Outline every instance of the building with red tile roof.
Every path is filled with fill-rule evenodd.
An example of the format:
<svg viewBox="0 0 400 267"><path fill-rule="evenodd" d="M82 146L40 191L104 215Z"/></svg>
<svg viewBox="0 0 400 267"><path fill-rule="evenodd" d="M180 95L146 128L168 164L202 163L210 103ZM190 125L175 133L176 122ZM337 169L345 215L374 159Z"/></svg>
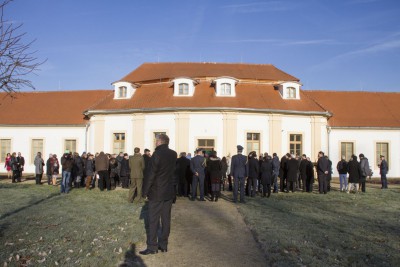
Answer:
<svg viewBox="0 0 400 267"><path fill-rule="evenodd" d="M400 176L400 163L400 158L394 151L400 144L400 93L320 91L301 90L299 79L269 64L187 63L144 63L132 72L113 83L115 90L99 90L19 93L17 99L11 99L0 93L0 155L12 151L22 151L32 161L36 151L61 154L64 150L97 152L102 151L116 153L121 151L132 153L134 147L155 149L155 136L161 132L170 135L170 146L179 152L190 152L200 147L206 150L217 150L220 156L235 154L238 143L245 147L245 153L252 151L282 154L289 152L295 154L305 154L315 160L319 150L325 151L335 163L342 155L347 158L352 154L363 153L369 156L376 174L378 154L385 154L390 163L392 177Z"/></svg>

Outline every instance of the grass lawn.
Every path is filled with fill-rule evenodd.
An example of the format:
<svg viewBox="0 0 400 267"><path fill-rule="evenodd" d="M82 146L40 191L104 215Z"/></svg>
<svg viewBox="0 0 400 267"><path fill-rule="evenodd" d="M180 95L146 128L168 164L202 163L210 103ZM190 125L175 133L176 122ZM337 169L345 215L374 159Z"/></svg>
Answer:
<svg viewBox="0 0 400 267"><path fill-rule="evenodd" d="M350 194L333 191L325 195L301 192L272 194L269 199L253 198L248 200L245 205L239 205L239 210L252 230L256 238L260 243L266 255L267 265L278 266L400 266L400 192L399 187L386 190L371 188L367 186L367 193Z"/></svg>
<svg viewBox="0 0 400 267"><path fill-rule="evenodd" d="M145 240L145 231L143 222L141 218L141 207L136 204L127 203L127 190L116 190L108 192L101 192L97 190L87 191L83 189L73 190L68 194L59 194L60 188L46 185L38 186L28 182L17 184L11 184L0 181L0 264L6 266L116 266L122 262L132 261L135 251L135 245Z"/></svg>

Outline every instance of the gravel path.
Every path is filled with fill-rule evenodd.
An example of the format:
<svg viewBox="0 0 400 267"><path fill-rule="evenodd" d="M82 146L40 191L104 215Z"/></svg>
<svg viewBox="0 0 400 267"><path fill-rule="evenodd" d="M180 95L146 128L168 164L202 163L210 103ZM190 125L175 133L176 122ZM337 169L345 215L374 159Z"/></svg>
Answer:
<svg viewBox="0 0 400 267"><path fill-rule="evenodd" d="M167 253L159 253L155 255L142 256L138 252L146 247L144 243L140 248L133 249L132 253L135 254L135 261L137 265L154 266L266 266L266 262L263 254L255 241L251 232L246 225L242 217L239 213L235 204L230 201L230 196L224 196L217 202L210 202L190 201L186 198L178 198L177 203L173 205L172 214L172 226Z"/></svg>

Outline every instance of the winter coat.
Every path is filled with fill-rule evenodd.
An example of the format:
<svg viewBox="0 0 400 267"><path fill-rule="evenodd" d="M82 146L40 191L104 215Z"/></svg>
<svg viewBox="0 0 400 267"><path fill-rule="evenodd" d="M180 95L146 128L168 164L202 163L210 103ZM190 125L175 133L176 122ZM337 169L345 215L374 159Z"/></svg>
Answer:
<svg viewBox="0 0 400 267"><path fill-rule="evenodd" d="M344 160L342 160L338 162L337 166L337 170L339 174L347 174L348 168L348 163Z"/></svg>
<svg viewBox="0 0 400 267"><path fill-rule="evenodd" d="M260 173L261 171L261 183L264 185L272 184L273 182L272 178L273 170L273 160L266 159L261 162Z"/></svg>
<svg viewBox="0 0 400 267"><path fill-rule="evenodd" d="M207 163L207 169L210 175L210 179L212 184L218 184L220 183L222 178L221 169L221 162L219 158L216 158L210 157Z"/></svg>
<svg viewBox="0 0 400 267"><path fill-rule="evenodd" d="M276 156L274 156L272 160L273 174L279 176L280 166L280 162L278 157Z"/></svg>
<svg viewBox="0 0 400 267"><path fill-rule="evenodd" d="M84 164L82 158L80 156L76 156L74 159L73 171L76 177L77 176L83 177L84 171Z"/></svg>
<svg viewBox="0 0 400 267"><path fill-rule="evenodd" d="M6 157L5 159L5 163L4 167L5 167L7 171L11 171L12 170L11 166L11 162L9 161L11 161L11 157Z"/></svg>
<svg viewBox="0 0 400 267"><path fill-rule="evenodd" d="M145 162L143 156L139 153L129 157L129 159L130 175L131 179L143 179L144 177ZM174 165L175 167L175 163L174 161Z"/></svg>
<svg viewBox="0 0 400 267"><path fill-rule="evenodd" d="M95 159L95 168L97 172L102 171L108 171L109 167L109 160L106 154L102 151Z"/></svg>
<svg viewBox="0 0 400 267"><path fill-rule="evenodd" d="M310 161L308 161L306 172L306 174L311 183L314 183L315 176L314 171L314 164Z"/></svg>
<svg viewBox="0 0 400 267"><path fill-rule="evenodd" d="M122 159L120 163L120 176L123 177L129 177L130 174L129 161L128 159L122 158Z"/></svg>
<svg viewBox="0 0 400 267"><path fill-rule="evenodd" d="M173 150L169 149L167 144L160 144L155 150L151 158L150 167L148 175L144 180L143 187L143 196L148 196L149 201L163 201L172 200L175 196L175 189L173 184L177 155L177 153Z"/></svg>
<svg viewBox="0 0 400 267"><path fill-rule="evenodd" d="M255 158L249 158L248 163L248 177L253 178L258 178L259 176L260 171L259 168L260 164L258 160Z"/></svg>
<svg viewBox="0 0 400 267"><path fill-rule="evenodd" d="M90 159L87 159L86 162L85 171L86 169L86 176L93 176L94 174L94 161Z"/></svg>
<svg viewBox="0 0 400 267"><path fill-rule="evenodd" d="M224 179L227 177L228 165L226 160L225 162L221 160L221 170L222 178Z"/></svg>
<svg viewBox="0 0 400 267"><path fill-rule="evenodd" d="M281 178L286 179L287 177L287 169L286 164L288 160L286 156L283 156L281 159L280 163L279 176Z"/></svg>
<svg viewBox="0 0 400 267"><path fill-rule="evenodd" d="M66 153L65 153L61 159L62 171L71 172L72 172L73 164L73 159L70 154Z"/></svg>
<svg viewBox="0 0 400 267"><path fill-rule="evenodd" d="M361 172L360 163L356 160L352 159L348 164L349 182L350 183L358 183L360 180Z"/></svg>
<svg viewBox="0 0 400 267"><path fill-rule="evenodd" d="M53 157L51 157L47 159L46 164L46 175L52 176L50 175L52 175L53 163L54 162Z"/></svg>
<svg viewBox="0 0 400 267"><path fill-rule="evenodd" d="M380 170L380 174L382 175L386 175L388 171L388 166L387 161L383 159L380 164L379 166Z"/></svg>
<svg viewBox="0 0 400 267"><path fill-rule="evenodd" d="M365 158L360 159L360 163L361 173L360 182L364 182L366 181L366 177L370 175L371 171L369 166L369 162L367 158L363 157Z"/></svg>
<svg viewBox="0 0 400 267"><path fill-rule="evenodd" d="M45 165L43 160L40 156L36 156L34 161L35 169L35 174L43 174L43 166Z"/></svg>
<svg viewBox="0 0 400 267"><path fill-rule="evenodd" d="M289 182L296 182L298 177L298 160L294 159L296 158L292 158L286 162L287 180Z"/></svg>
<svg viewBox="0 0 400 267"><path fill-rule="evenodd" d="M300 163L299 172L300 170L300 177L301 175L302 179L305 179L307 176L307 172L308 160L306 159L302 159Z"/></svg>
<svg viewBox="0 0 400 267"><path fill-rule="evenodd" d="M184 156L181 157L176 160L176 171L175 171L178 182L182 183L186 180L191 176L190 165L190 160Z"/></svg>

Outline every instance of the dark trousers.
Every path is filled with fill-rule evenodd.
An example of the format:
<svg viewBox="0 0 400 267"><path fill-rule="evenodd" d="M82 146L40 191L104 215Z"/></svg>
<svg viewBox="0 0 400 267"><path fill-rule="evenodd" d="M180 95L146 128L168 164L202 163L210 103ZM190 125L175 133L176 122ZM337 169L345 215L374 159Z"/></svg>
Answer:
<svg viewBox="0 0 400 267"><path fill-rule="evenodd" d="M204 199L204 183L205 177L203 176L193 176L192 187L192 198L195 198L197 195L197 186L199 183L200 191L200 199Z"/></svg>
<svg viewBox="0 0 400 267"><path fill-rule="evenodd" d="M320 194L325 193L326 195L327 191L327 178L325 174L318 174L319 191Z"/></svg>
<svg viewBox="0 0 400 267"><path fill-rule="evenodd" d="M257 192L257 184L258 178L250 177L247 180L247 182L249 186L248 185L249 194L251 197L255 197L255 196Z"/></svg>
<svg viewBox="0 0 400 267"><path fill-rule="evenodd" d="M387 179L386 174L381 174L381 179L382 189L387 189L388 187Z"/></svg>
<svg viewBox="0 0 400 267"><path fill-rule="evenodd" d="M265 197L267 194L267 197L270 197L271 191L271 184L264 184L262 185L263 187L263 196Z"/></svg>
<svg viewBox="0 0 400 267"><path fill-rule="evenodd" d="M307 185L307 176L305 175L301 175L302 187L303 192L307 192L308 191L307 188L308 188Z"/></svg>
<svg viewBox="0 0 400 267"><path fill-rule="evenodd" d="M288 193L291 189L292 192L295 192L297 188L297 181L289 181L291 182L287 182L287 191Z"/></svg>
<svg viewBox="0 0 400 267"><path fill-rule="evenodd" d="M362 192L366 192L366 181L364 180L365 181L360 181L359 184L360 187Z"/></svg>
<svg viewBox="0 0 400 267"><path fill-rule="evenodd" d="M313 190L313 185L312 180L311 178L307 178L306 181L306 192L312 192Z"/></svg>
<svg viewBox="0 0 400 267"><path fill-rule="evenodd" d="M106 170L102 170L104 171L98 171L99 178L99 182L98 182L100 190L103 191L105 188L106 186L107 190L111 190L111 185L108 171Z"/></svg>
<svg viewBox="0 0 400 267"><path fill-rule="evenodd" d="M154 251L157 251L159 247L163 249L167 249L168 243L168 238L170 233L171 215L172 200L168 200L166 201L149 201L148 211L149 227L148 235L147 240L147 248ZM161 235L158 235L159 231L159 227L161 227L160 231Z"/></svg>
<svg viewBox="0 0 400 267"><path fill-rule="evenodd" d="M280 177L280 191L283 192L284 192L286 188L286 184L287 180L286 182L287 179L284 177Z"/></svg>
<svg viewBox="0 0 400 267"><path fill-rule="evenodd" d="M129 186L129 177L127 176L121 176L123 175L120 176L121 184L122 188L128 188Z"/></svg>
<svg viewBox="0 0 400 267"><path fill-rule="evenodd" d="M273 192L278 192L278 179L277 179L278 177L276 173L273 173L272 177L273 185L274 185Z"/></svg>
<svg viewBox="0 0 400 267"><path fill-rule="evenodd" d="M52 176L52 175L47 174L47 182L49 186L51 184Z"/></svg>
<svg viewBox="0 0 400 267"><path fill-rule="evenodd" d="M16 181L21 182L21 178L20 171L18 170L13 170L12 173L12 183L15 183Z"/></svg>
<svg viewBox="0 0 400 267"><path fill-rule="evenodd" d="M44 174L36 174L35 178L36 184L41 184L42 175Z"/></svg>
<svg viewBox="0 0 400 267"><path fill-rule="evenodd" d="M234 185L233 192L234 202L236 203L238 199L238 192L240 186L240 202L244 202L245 188L245 178L243 177L234 177Z"/></svg>
<svg viewBox="0 0 400 267"><path fill-rule="evenodd" d="M232 176L230 175L228 175L228 187L229 185L228 190L231 191L233 190L232 181Z"/></svg>
<svg viewBox="0 0 400 267"><path fill-rule="evenodd" d="M188 182L186 178L187 177L182 177L181 176L180 181L178 185L178 195L187 197L188 195Z"/></svg>

